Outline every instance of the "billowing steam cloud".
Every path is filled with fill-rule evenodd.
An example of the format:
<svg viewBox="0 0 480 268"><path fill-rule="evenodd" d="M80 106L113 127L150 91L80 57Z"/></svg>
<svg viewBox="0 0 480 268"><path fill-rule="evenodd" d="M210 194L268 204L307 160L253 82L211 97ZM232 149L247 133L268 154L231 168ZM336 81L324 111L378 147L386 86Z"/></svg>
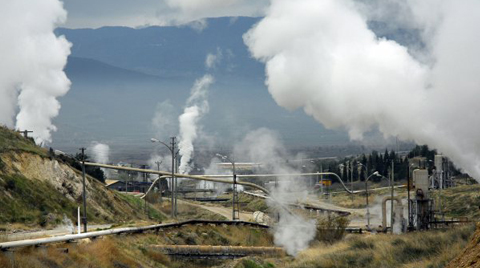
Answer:
<svg viewBox="0 0 480 268"><path fill-rule="evenodd" d="M208 112L209 106L207 99L208 88L214 81L213 76L207 74L196 81L191 91L191 95L187 102L187 106L184 110L184 112L179 118L180 141L179 142L179 153L181 157L181 162L179 168L179 173L187 173L191 170L190 163L193 151L193 143L197 137L198 133L198 122L202 116Z"/></svg>
<svg viewBox="0 0 480 268"><path fill-rule="evenodd" d="M277 103L288 109L303 108L305 112L329 128L345 128L353 139L362 139L364 132L377 128L386 136L397 136L401 139L414 141L420 144L428 144L451 157L455 162L480 179L480 124L479 120L480 108L478 104L480 85L480 52L479 17L480 1L474 0L416 1L410 0L394 1L402 4L403 9L397 11L406 13L397 16L398 21L406 22L420 31L422 51L414 51L392 40L378 37L368 26L369 16L383 17L371 9L382 10L383 3L393 1L374 1L375 6L361 5L351 0L273 0L265 18L243 37L254 57L266 63L267 83L270 92Z"/></svg>
<svg viewBox="0 0 480 268"><path fill-rule="evenodd" d="M94 142L92 146L91 145L92 157L94 158L95 162L103 164L108 164L109 161L110 149L108 145L102 143Z"/></svg>
<svg viewBox="0 0 480 268"><path fill-rule="evenodd" d="M90 148L89 148L92 153L93 158L96 163L107 164L109 163L110 149L111 148L107 145L102 143L94 142L93 142ZM102 170L107 178L108 176L108 169L103 169L102 167Z"/></svg>
<svg viewBox="0 0 480 268"><path fill-rule="evenodd" d="M316 231L315 220L307 220L297 215L291 213L287 208L289 204L302 200L298 198L307 197L308 193L304 178L291 176L287 178L283 177L277 181L277 187L270 189L270 193L271 199L267 199L267 203L269 207L275 209L279 214L280 221L274 227L274 240L275 244L284 247L288 254L295 255L300 251L307 248L311 240L315 237ZM237 158L244 159L257 163L262 163L268 172L280 174L294 174L300 172L287 165L286 160L291 159L279 138L275 133L267 129L262 128L251 132L247 134L243 141L235 146L235 154Z"/></svg>
<svg viewBox="0 0 480 268"><path fill-rule="evenodd" d="M58 115L60 107L57 97L63 96L69 90L70 82L63 71L67 58L70 53L70 43L63 37L56 37L53 31L60 24L66 20L66 13L60 1L56 0L37 1L31 0L18 0L14 1L3 1L0 5L0 35L2 39L0 46L0 123L22 130L28 129L33 131L32 135L38 143L51 142L51 132L57 130L51 120Z"/></svg>

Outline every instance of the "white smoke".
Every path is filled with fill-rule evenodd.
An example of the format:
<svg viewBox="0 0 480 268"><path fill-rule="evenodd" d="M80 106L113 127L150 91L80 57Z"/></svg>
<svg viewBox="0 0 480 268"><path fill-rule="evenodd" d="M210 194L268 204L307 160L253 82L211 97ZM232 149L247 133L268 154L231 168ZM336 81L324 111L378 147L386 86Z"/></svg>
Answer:
<svg viewBox="0 0 480 268"><path fill-rule="evenodd" d="M457 1L452 0L438 1L395 1L407 6L396 12L406 12L405 17L411 16L409 23L420 30L425 55L412 57L410 49L394 41L379 37L367 26L368 16L376 12L365 12L365 7L351 0L273 0L265 18L245 35L244 39L254 57L266 63L267 83L270 92L277 103L290 110L301 108L328 128L347 129L352 139L362 139L363 133L378 128L386 137L395 136L403 140L412 140L419 144L427 144L449 156L460 166L480 179L480 129L479 119L480 107L477 102L479 96L480 80L478 73L480 66L480 35L476 34L480 24L480 1L475 0ZM392 1L375 1L379 11L383 3Z"/></svg>
<svg viewBox="0 0 480 268"><path fill-rule="evenodd" d="M223 57L222 49L218 48L216 54L209 53L206 58L205 61L205 65L207 69L209 69L216 68L219 63L220 63Z"/></svg>
<svg viewBox="0 0 480 268"><path fill-rule="evenodd" d="M155 153L153 153L148 161L148 165L152 168L151 169L157 170L158 169L163 171L167 170L170 171L171 169L171 155L162 155Z"/></svg>
<svg viewBox="0 0 480 268"><path fill-rule="evenodd" d="M110 148L108 145L102 143L94 142L93 142L90 148L90 151L92 151L92 156L95 162L97 163L104 164L109 164ZM109 177L109 173L108 169L101 168L107 178Z"/></svg>
<svg viewBox="0 0 480 268"><path fill-rule="evenodd" d="M2 39L0 46L0 123L22 130L33 130L32 135L37 143L51 142L51 132L56 131L56 127L52 124L52 119L58 115L60 106L57 98L66 94L70 86L70 82L63 71L69 54L71 45L63 36L55 37L54 30L57 26L65 22L67 14L59 0L52 0L36 1L32 0L18 0L14 1L2 1L0 5L0 35Z"/></svg>
<svg viewBox="0 0 480 268"><path fill-rule="evenodd" d="M94 142L91 147L91 152L92 150L94 160L98 163L104 164L108 164L109 161L110 149L108 145L102 143Z"/></svg>
<svg viewBox="0 0 480 268"><path fill-rule="evenodd" d="M175 109L171 102L167 100L157 104L151 123L151 125L155 134L155 138L162 140L167 140L172 134L177 132L177 127L175 120L176 116Z"/></svg>
<svg viewBox="0 0 480 268"><path fill-rule="evenodd" d="M181 158L179 169L179 172L183 174L190 172L191 168L190 164L194 150L193 143L197 138L199 129L198 128L198 122L209 110L209 105L207 100L209 87L214 83L214 77L209 74L205 74L204 76L196 80L191 90L191 94L188 100L183 113L179 118L179 128L180 140L178 145ZM208 54L205 62L207 69L213 68L217 65L221 58L221 50L217 49L217 55Z"/></svg>
<svg viewBox="0 0 480 268"><path fill-rule="evenodd" d="M289 204L299 202L308 195L307 188L304 178L300 177L283 177L278 180L277 186L270 190L270 199L267 199L267 205L278 212L280 220L273 226L275 244L284 247L288 254L295 255L300 251L307 248L310 242L314 239L316 232L316 225L314 220L307 220L297 215L291 213L287 208ZM235 154L238 158L243 159L257 163L262 163L268 172L280 174L289 174L300 173L288 165L287 159L291 159L277 134L265 128L261 128L247 134L243 141L235 146Z"/></svg>
<svg viewBox="0 0 480 268"><path fill-rule="evenodd" d="M216 196L223 193L230 187L228 184L211 182L209 181L201 181L197 186L197 188L204 189L210 189L215 190L215 196ZM212 158L209 165L205 170L205 174L210 175L227 175L227 174L226 170L219 167L218 163L222 161L216 157L215 157L213 158Z"/></svg>

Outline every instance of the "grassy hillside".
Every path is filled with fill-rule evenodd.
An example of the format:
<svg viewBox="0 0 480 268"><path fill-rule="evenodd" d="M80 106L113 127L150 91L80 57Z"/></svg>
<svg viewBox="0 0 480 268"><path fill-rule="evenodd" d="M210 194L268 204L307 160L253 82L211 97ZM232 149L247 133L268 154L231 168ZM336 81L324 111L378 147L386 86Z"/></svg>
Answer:
<svg viewBox="0 0 480 268"><path fill-rule="evenodd" d="M6 229L9 224L20 224L22 228L42 226L51 226L59 224L67 217L76 223L77 208L82 205L82 193L81 172L57 159L46 150L35 145L33 140L25 138L19 134L4 127L0 127L0 228ZM87 192L87 213L89 222L102 223L114 223L141 220L160 221L165 218L162 213L152 206L148 206L148 215L145 211L143 202L134 197L127 196L123 194L108 190L104 185L97 180L87 176L86 184Z"/></svg>
<svg viewBox="0 0 480 268"><path fill-rule="evenodd" d="M461 254L448 264L447 268L476 268L480 267L480 225L477 224L477 228L472 238L466 247Z"/></svg>
<svg viewBox="0 0 480 268"><path fill-rule="evenodd" d="M36 146L34 141L30 138L27 139L22 136L24 135L17 132L12 131L5 127L0 126L0 154L2 153L14 151L19 152L26 152L36 154L42 156L47 156L47 150L43 148ZM3 164L0 161L0 170Z"/></svg>
<svg viewBox="0 0 480 268"><path fill-rule="evenodd" d="M440 191L435 191L433 197L439 209L444 213L446 217L467 217L471 220L477 221L480 220L480 185L475 184L473 185L467 185L455 187L447 189Z"/></svg>

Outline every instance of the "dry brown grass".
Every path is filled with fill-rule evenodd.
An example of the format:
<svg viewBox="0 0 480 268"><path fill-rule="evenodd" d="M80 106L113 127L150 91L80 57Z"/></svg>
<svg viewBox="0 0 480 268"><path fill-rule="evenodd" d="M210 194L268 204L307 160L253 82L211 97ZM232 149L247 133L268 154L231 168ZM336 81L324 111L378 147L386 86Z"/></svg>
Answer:
<svg viewBox="0 0 480 268"><path fill-rule="evenodd" d="M28 248L19 250L14 253L15 263L16 267L103 267L140 267L139 263L134 257L130 256L118 247L114 238L109 237L102 239L98 239L89 243L65 244L50 246L47 248ZM62 248L68 249L68 253L63 252Z"/></svg>
<svg viewBox="0 0 480 268"><path fill-rule="evenodd" d="M192 225L179 228L166 229L157 233L149 233L138 235L125 235L111 236L90 240L84 240L77 243L50 245L46 248L24 248L14 252L15 267L36 267L40 268L53 267L103 267L107 268L134 267L207 267L224 263L224 261L216 262L202 262L177 260L150 249L150 245L168 244L183 245L210 245L273 246L272 237L266 229L254 229L244 226L209 226ZM0 253L0 267L10 267L10 260ZM68 253L61 252L62 247L68 249Z"/></svg>
<svg viewBox="0 0 480 268"><path fill-rule="evenodd" d="M11 264L10 261L5 254L5 253L0 252L0 267L10 267Z"/></svg>
<svg viewBox="0 0 480 268"><path fill-rule="evenodd" d="M347 193L341 192L343 193L338 193L332 194L331 200L333 204L343 207L356 209L357 208L366 208L366 198L364 192L357 194L352 195ZM372 205L376 202L378 202L379 197L390 195L390 189L382 189L377 191L369 191L369 204ZM407 196L406 189L404 188L395 188L395 195L404 198ZM369 189L376 187L374 186L369 186Z"/></svg>
<svg viewBox="0 0 480 268"><path fill-rule="evenodd" d="M223 216L201 208L178 202L177 205L178 215L176 220L172 219L166 221L179 221L195 219L214 220L225 220L227 219ZM171 215L171 201L164 201L160 206L159 210L166 215Z"/></svg>
<svg viewBox="0 0 480 268"><path fill-rule="evenodd" d="M307 250L301 252L293 262L286 265L285 267L323 267L327 268L342 267L437 267L443 267L451 260L460 253L468 241L470 236L473 232L472 226L442 231L418 232L401 235L390 235L382 234L362 236L356 235L350 235L343 241L332 245L318 244Z"/></svg>

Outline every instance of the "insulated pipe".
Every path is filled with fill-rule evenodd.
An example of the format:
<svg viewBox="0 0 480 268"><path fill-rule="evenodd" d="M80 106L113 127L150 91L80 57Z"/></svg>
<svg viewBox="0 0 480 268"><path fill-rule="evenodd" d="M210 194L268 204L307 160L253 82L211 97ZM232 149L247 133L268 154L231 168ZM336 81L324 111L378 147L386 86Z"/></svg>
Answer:
<svg viewBox="0 0 480 268"><path fill-rule="evenodd" d="M263 174L241 175L237 175L237 177L244 178L266 177L291 177L310 176L327 175L331 175L335 177L339 180L346 192L347 192L351 194L357 193L350 190L348 189L342 180L336 173L330 172L318 172L314 173L307 173L287 174ZM211 178L217 178L232 177L229 175L204 175L204 177Z"/></svg>
<svg viewBox="0 0 480 268"><path fill-rule="evenodd" d="M89 238L114 234L127 233L140 232L165 226L165 224L159 224L150 226L140 227L120 228L116 229L84 233L80 234L76 234L60 236L48 238L32 239L0 243L0 250L11 248L20 247L31 246L50 243L60 242L64 242L74 240Z"/></svg>
<svg viewBox="0 0 480 268"><path fill-rule="evenodd" d="M148 247L153 250L161 252L168 255L200 256L227 256L231 255L233 256L238 255L242 256L247 255L260 255L277 256L281 256L285 254L285 251L280 247L263 247L241 246L222 246L200 245L152 245Z"/></svg>
<svg viewBox="0 0 480 268"><path fill-rule="evenodd" d="M245 178L266 177L289 177L308 176L327 175L331 175L335 177L339 180L346 192L352 194L356 193L347 188L343 181L336 173L330 172L322 172L320 173L309 173L287 174L267 174L245 175L237 175L237 177ZM134 168L118 166L95 163L89 162L85 162L85 166L93 166L112 169L121 170L134 171L154 174L158 174L166 176L171 176L171 172L163 171L150 170ZM192 179L199 180L209 181L222 183L233 184L233 181L221 180L215 178L219 178L232 177L229 175L205 175L201 176L197 175L180 174L172 174L176 177L180 177ZM260 186L253 183L245 182L236 182L238 184L255 188L269 194L268 190Z"/></svg>
<svg viewBox="0 0 480 268"><path fill-rule="evenodd" d="M133 171L146 173L157 174L166 176L170 177L173 173L165 171L160 171L145 169L134 168L118 166L102 164L97 163L85 162L85 166L94 166L98 167L105 168L120 170ZM173 176L197 180L211 181L220 183L233 184L233 181L222 180L220 179L211 178L204 176L194 175L182 174L174 173ZM253 183L245 182L237 182L237 184L255 188L269 194L268 190L260 186Z"/></svg>
<svg viewBox="0 0 480 268"><path fill-rule="evenodd" d="M66 235L47 238L32 239L16 241L6 242L0 243L0 250L6 250L10 248L32 246L51 243L66 242L80 239L91 238L108 235L127 233L140 233L145 231L154 230L158 230L164 228L180 227L187 224L207 224L211 223L220 224L232 224L236 225L240 224L254 226L262 228L268 228L268 226L266 225L256 223L241 221L237 221L233 222L229 221L219 221L197 220L191 220L182 222L152 225L148 226L119 228L108 230L90 232L79 234Z"/></svg>
<svg viewBox="0 0 480 268"><path fill-rule="evenodd" d="M387 227L386 210L387 206L386 203L388 200L395 201L397 203L395 208L392 207L392 212L396 209L398 209L400 212L400 217L403 218L403 206L401 200L401 198L397 196L394 196L393 198L389 196L386 196L382 201L382 220L383 228L386 229ZM391 228L393 231L393 222L391 222Z"/></svg>
<svg viewBox="0 0 480 268"><path fill-rule="evenodd" d="M170 177L171 176L160 176L160 177L154 180L149 188L146 192L146 193L139 198L144 199L153 188L156 183L161 179L162 179Z"/></svg>

